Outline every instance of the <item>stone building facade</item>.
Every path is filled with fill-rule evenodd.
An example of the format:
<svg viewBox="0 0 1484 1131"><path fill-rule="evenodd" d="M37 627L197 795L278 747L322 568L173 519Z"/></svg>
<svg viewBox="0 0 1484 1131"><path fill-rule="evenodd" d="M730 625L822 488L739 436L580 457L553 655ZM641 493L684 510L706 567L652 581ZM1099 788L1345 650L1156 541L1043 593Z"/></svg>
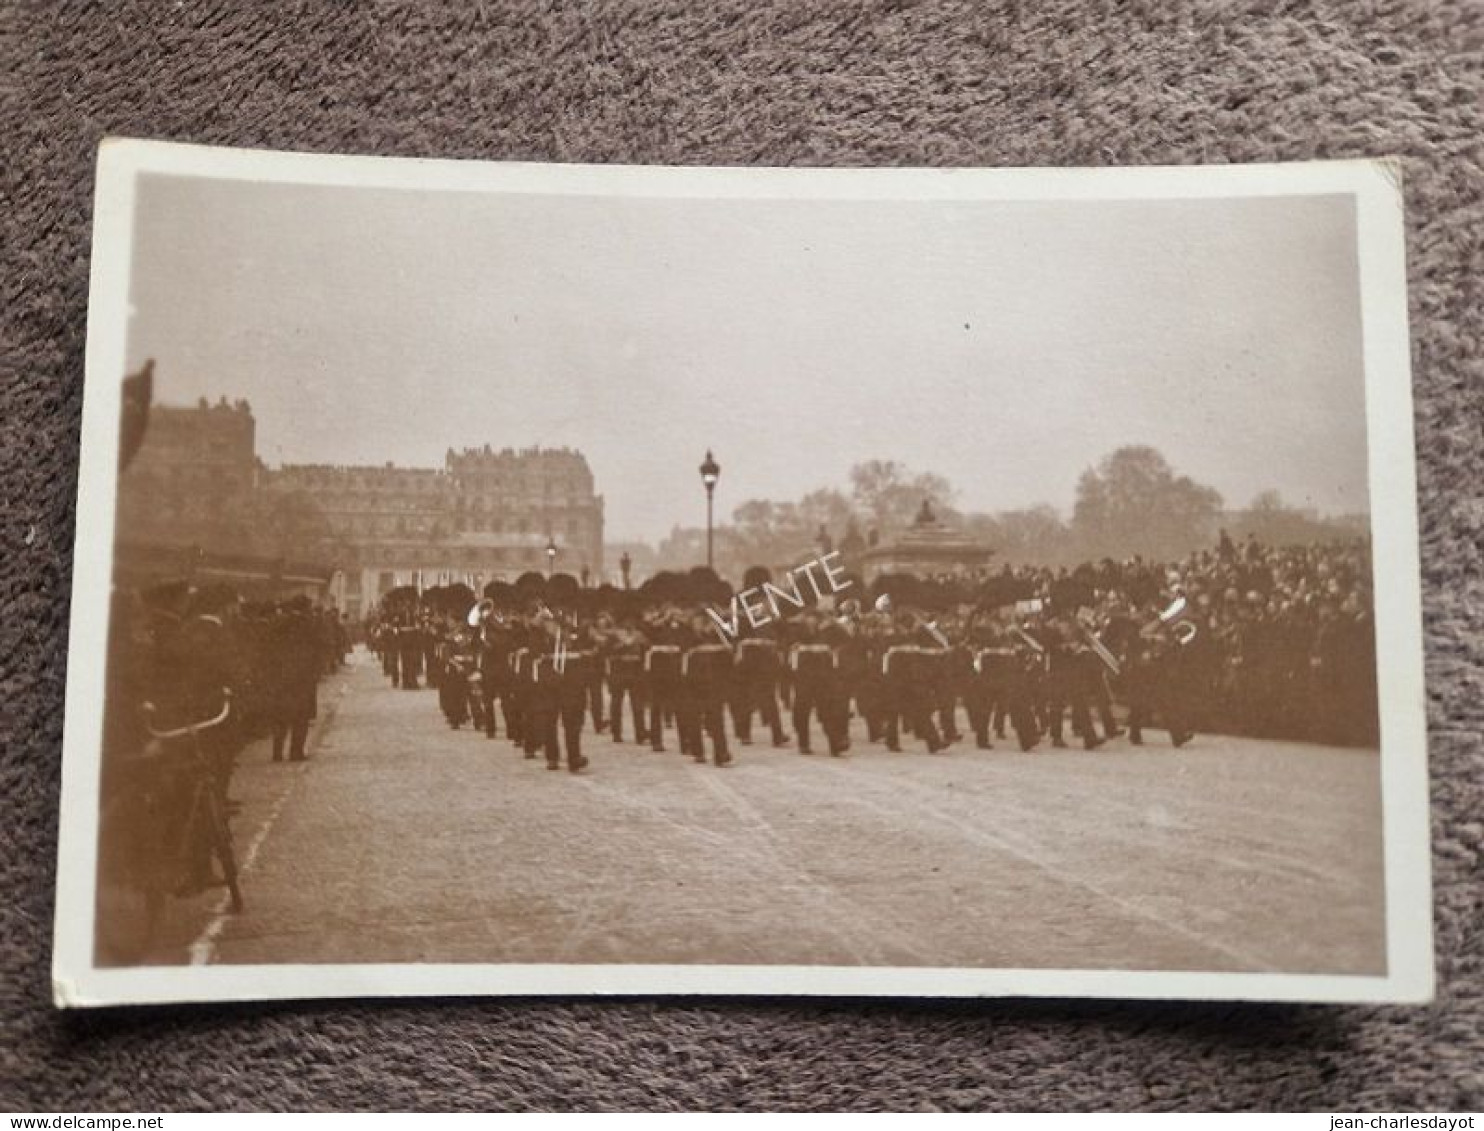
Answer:
<svg viewBox="0 0 1484 1131"><path fill-rule="evenodd" d="M524 572L554 569L597 584L604 580L604 502L584 455L572 449L481 447L447 451L443 467L290 464L269 469L255 455L255 421L248 403L202 403L192 408L154 405L140 454L120 477L118 535L119 546L192 548L209 552L227 551L321 563L333 573L329 597L351 615L365 615L386 591L403 585L432 586L460 581L477 590L490 580L513 580Z"/></svg>
<svg viewBox="0 0 1484 1131"><path fill-rule="evenodd" d="M367 613L386 591L409 584L425 588L459 581L477 590L492 579L512 581L525 572L553 569L596 583L604 580L604 505L584 455L571 449L494 449L487 447L448 452L443 467L288 465L265 473L265 488L311 500L343 547L335 597L340 605L356 615Z"/></svg>
<svg viewBox="0 0 1484 1131"><path fill-rule="evenodd" d="M247 401L209 403L204 398L192 407L156 405L151 409L144 442L119 480L117 527L121 541L168 545L202 545L222 540L223 509L249 497L256 486L258 466L255 450L255 421Z"/></svg>

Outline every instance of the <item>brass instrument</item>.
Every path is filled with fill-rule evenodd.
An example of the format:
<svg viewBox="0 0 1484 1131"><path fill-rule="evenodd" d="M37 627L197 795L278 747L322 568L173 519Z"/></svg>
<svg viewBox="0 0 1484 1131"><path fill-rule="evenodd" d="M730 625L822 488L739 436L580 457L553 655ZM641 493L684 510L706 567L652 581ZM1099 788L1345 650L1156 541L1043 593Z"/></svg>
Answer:
<svg viewBox="0 0 1484 1131"><path fill-rule="evenodd" d="M1103 643L1090 624L1082 616L1080 609L1076 619L1077 626L1081 632L1087 644L1112 675L1117 676L1121 675L1121 663L1112 651Z"/></svg>
<svg viewBox="0 0 1484 1131"><path fill-rule="evenodd" d="M906 610L909 616L913 619L914 627L927 631L942 648L947 649L951 646L947 638L937 626L936 622L927 620L913 610ZM890 614L893 610L893 606L889 593L883 593L875 600L873 608L880 613Z"/></svg>
<svg viewBox="0 0 1484 1131"><path fill-rule="evenodd" d="M1046 652L1046 647L1020 625L1013 625L1012 630L1021 640L1039 656L1044 657Z"/></svg>
<svg viewBox="0 0 1484 1131"><path fill-rule="evenodd" d="M1198 634L1198 627L1194 622L1187 619L1181 619L1181 615L1189 605L1185 595L1178 595L1156 618L1141 629L1140 635L1147 638L1155 635L1164 628L1169 628L1178 644L1182 646L1188 645Z"/></svg>
<svg viewBox="0 0 1484 1131"><path fill-rule="evenodd" d="M474 605L467 614L466 621L470 628L480 628L485 620L493 613L494 601L489 598L484 598Z"/></svg>

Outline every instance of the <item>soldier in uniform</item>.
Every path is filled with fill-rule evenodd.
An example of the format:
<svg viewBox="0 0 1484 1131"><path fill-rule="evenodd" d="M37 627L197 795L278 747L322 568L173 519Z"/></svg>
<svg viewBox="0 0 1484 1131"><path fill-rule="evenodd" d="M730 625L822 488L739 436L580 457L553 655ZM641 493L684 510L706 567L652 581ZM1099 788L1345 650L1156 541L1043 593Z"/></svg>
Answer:
<svg viewBox="0 0 1484 1131"><path fill-rule="evenodd" d="M535 759L545 748L547 738L557 710L555 681L549 678L544 681L540 678L543 658L551 654L558 626L552 613L542 607L528 614L522 648L516 651L516 698L519 705L519 736L517 740L527 759Z"/></svg>
<svg viewBox="0 0 1484 1131"><path fill-rule="evenodd" d="M473 633L461 626L450 626L444 629L438 651L440 668L443 673L438 685L440 707L452 729L458 729L473 717L477 727L483 719L483 705L472 691L478 693L478 660Z"/></svg>
<svg viewBox="0 0 1484 1131"><path fill-rule="evenodd" d="M963 738L957 727L957 710L959 702L969 693L974 676L972 651L959 637L962 635L956 619L945 619L939 629L950 642L944 649L939 641L939 654L936 658L937 676L934 682L937 689L937 717L939 729L945 746L951 746Z"/></svg>
<svg viewBox="0 0 1484 1131"><path fill-rule="evenodd" d="M677 717L682 709L680 702L682 656L687 634L673 610L659 611L651 619L646 632L647 645L645 659L650 714L648 732L651 748L655 752L664 752L664 730L667 719Z"/></svg>
<svg viewBox="0 0 1484 1131"><path fill-rule="evenodd" d="M774 748L785 746L789 739L783 729L779 703L779 687L782 669L776 630L772 622L756 629L745 621L740 628L736 656L736 671L731 707L735 732L741 744L750 745L752 722L754 714L769 728Z"/></svg>
<svg viewBox="0 0 1484 1131"><path fill-rule="evenodd" d="M1050 621L1047 627L1050 638L1047 707L1052 746L1065 749L1063 734L1064 718L1069 708L1074 732L1082 738L1085 749L1091 750L1101 745L1103 740L1097 735L1091 718L1092 682L1098 662L1073 622L1064 615Z"/></svg>
<svg viewBox="0 0 1484 1131"><path fill-rule="evenodd" d="M423 658L423 632L414 615L409 613L403 619L397 630L397 646L399 662L399 675L398 686L407 690L418 690Z"/></svg>
<svg viewBox="0 0 1484 1131"><path fill-rule="evenodd" d="M1027 752L1035 747L1049 726L1049 713L1045 706L1048 694L1047 686L1050 663L1050 639L1043 626L1030 619L1022 619L1018 607L1007 622L1007 639L1015 654L1015 663L1007 668L1002 713L1014 725L1022 752Z"/></svg>
<svg viewBox="0 0 1484 1131"><path fill-rule="evenodd" d="M643 635L631 624L622 624L608 630L602 650L604 674L609 692L608 715L613 741L624 742L624 704L628 702L635 742L642 745L648 741L648 731L645 719L646 710L644 665L646 648Z"/></svg>
<svg viewBox="0 0 1484 1131"><path fill-rule="evenodd" d="M863 621L858 602L846 600L835 623L838 639L835 649L837 687L832 697L832 708L836 714L838 728L848 750L852 708L867 720L868 736L874 740L878 736L871 733L874 685L873 681L875 654L869 631Z"/></svg>
<svg viewBox="0 0 1484 1131"><path fill-rule="evenodd" d="M442 674L437 651L439 636L439 626L432 614L425 612L420 617L421 632L419 638L422 650L421 661L428 688L437 687Z"/></svg>
<svg viewBox="0 0 1484 1131"><path fill-rule="evenodd" d="M537 734L532 691L532 667L540 649L536 630L531 623L521 622L514 635L514 647L510 654L511 675L507 687L507 730L510 740L524 751L526 758L534 758Z"/></svg>
<svg viewBox="0 0 1484 1131"><path fill-rule="evenodd" d="M1096 615L1091 608L1078 609L1075 621L1087 647L1083 653L1087 685L1091 695L1092 710L1103 729L1102 742L1117 737L1123 733L1115 718L1109 678L1115 674L1094 644L1101 645L1103 652L1111 654L1101 636L1101 631L1106 625L1098 626ZM1116 666L1116 656L1111 660Z"/></svg>
<svg viewBox="0 0 1484 1131"><path fill-rule="evenodd" d="M690 639L682 657L679 719L682 752L688 753L699 763L706 762L705 739L708 734L711 738L714 764L719 767L727 766L732 760L727 747L725 716L726 703L734 695L732 648L716 639L709 628L710 622L704 612L698 611L693 615L689 630Z"/></svg>
<svg viewBox="0 0 1484 1131"><path fill-rule="evenodd" d="M535 657L532 666L532 686L535 699L536 727L540 733L548 771L558 771L562 764L562 749L565 745L567 770L576 775L590 764L581 749L581 733L588 708L589 690L596 664L591 638L557 616L544 617L542 628L546 637L541 654Z"/></svg>
<svg viewBox="0 0 1484 1131"><path fill-rule="evenodd" d="M1129 700L1128 730L1130 741L1137 746L1143 743L1143 728L1156 716L1163 721L1176 748L1182 747L1194 736L1187 723L1186 689L1183 685L1182 646L1175 634L1176 630L1157 617L1139 631L1126 684Z"/></svg>
<svg viewBox="0 0 1484 1131"><path fill-rule="evenodd" d="M992 750L991 732L995 710L1005 702L1005 686L1009 678L1009 671L1015 664L1015 651L991 620L982 617L977 610L970 618L964 632L965 646L969 654L970 673L963 695L965 707L978 750Z"/></svg>
<svg viewBox="0 0 1484 1131"><path fill-rule="evenodd" d="M604 613L595 625L583 626L587 647L592 651L591 662L586 666L587 676L586 694L587 698L587 709L591 715L595 734L601 734L607 732L609 724L606 711L605 690L606 669L602 657L604 642L611 627L611 620Z"/></svg>
<svg viewBox="0 0 1484 1131"><path fill-rule="evenodd" d="M1145 660L1140 635L1141 625L1129 600L1121 595L1114 595L1109 601L1098 637L1118 663L1119 671L1112 679L1120 700L1130 707L1136 698L1148 704L1149 692L1147 685L1149 674ZM1111 737L1122 730L1109 730ZM1130 734L1132 740L1132 725L1130 721Z"/></svg>
<svg viewBox="0 0 1484 1131"><path fill-rule="evenodd" d="M885 741L887 700L883 662L890 629L890 617L873 610L862 613L858 620L858 631L842 658L850 672L849 679L856 706L865 721L868 740L874 743Z"/></svg>
<svg viewBox="0 0 1484 1131"><path fill-rule="evenodd" d="M384 675L389 679L395 688L398 684L398 655L396 641L396 629L395 625L379 617L371 630L370 639L373 649L380 659Z"/></svg>
<svg viewBox="0 0 1484 1131"><path fill-rule="evenodd" d="M501 617L494 613L492 607L480 620L477 651L485 735L492 739L497 737L498 727L496 705L497 701L505 715L507 735L512 735L512 722L511 687L513 676L511 659L514 646L515 632Z"/></svg>
<svg viewBox="0 0 1484 1131"><path fill-rule="evenodd" d="M523 661L521 684L522 718L520 744L526 759L534 760L545 752L549 738L554 738L557 725L557 675L553 666L558 626L551 614L541 612L532 614L528 646Z"/></svg>
<svg viewBox="0 0 1484 1131"><path fill-rule="evenodd" d="M945 747L932 716L935 699L934 677L937 673L937 660L942 651L935 638L904 611L896 615L891 630L884 640L881 660L884 718L883 737L890 752L901 752L900 727L905 723L910 732L923 741L929 753L937 754Z"/></svg>
<svg viewBox="0 0 1484 1131"><path fill-rule="evenodd" d="M792 717L793 728L798 740L798 752L803 755L812 754L811 717L817 717L831 756L842 756L847 748L846 736L839 725L839 689L836 653L824 630L822 615L809 610L793 618L786 633L793 696Z"/></svg>
<svg viewBox="0 0 1484 1131"><path fill-rule="evenodd" d="M1033 634L1012 627L1009 637L1016 661L1006 668L1002 711L1013 727L1022 752L1028 752L1036 746L1041 736L1040 719L1036 711L1045 698L1044 686L1048 664L1046 649Z"/></svg>

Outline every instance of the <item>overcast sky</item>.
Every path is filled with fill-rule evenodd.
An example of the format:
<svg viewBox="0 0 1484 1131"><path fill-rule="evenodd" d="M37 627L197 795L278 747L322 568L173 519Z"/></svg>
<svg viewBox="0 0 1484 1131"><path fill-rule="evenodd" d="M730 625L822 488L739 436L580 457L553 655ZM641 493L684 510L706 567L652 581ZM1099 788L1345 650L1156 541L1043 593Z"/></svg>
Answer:
<svg viewBox="0 0 1484 1131"><path fill-rule="evenodd" d="M167 403L244 396L252 402L264 461L440 465L448 446L573 446L586 453L607 503L608 540L659 539L674 525L705 522L697 466L710 446L721 464L718 517L748 498L792 499L818 486L845 486L852 463L889 458L948 477L962 509L991 510L1046 502L1069 509L1080 472L1118 445L1152 443L1177 467L1241 506L1270 486L1294 503L1344 513L1367 507L1363 388L1353 207L1346 198L1319 197L1162 202L918 203L661 200L424 193L151 177L140 181L129 362L156 358L156 398Z"/></svg>

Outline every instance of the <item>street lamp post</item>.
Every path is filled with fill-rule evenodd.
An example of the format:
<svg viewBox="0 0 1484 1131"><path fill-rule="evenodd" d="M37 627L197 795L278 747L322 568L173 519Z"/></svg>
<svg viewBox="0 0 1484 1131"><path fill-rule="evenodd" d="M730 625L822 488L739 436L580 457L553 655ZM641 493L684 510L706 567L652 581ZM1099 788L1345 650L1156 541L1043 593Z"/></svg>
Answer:
<svg viewBox="0 0 1484 1131"><path fill-rule="evenodd" d="M632 559L626 550L622 555L619 562L623 584L623 589L628 590L631 586L630 577L632 565Z"/></svg>
<svg viewBox="0 0 1484 1131"><path fill-rule="evenodd" d="M713 506L714 490L721 468L716 462L712 453L708 448L704 462L700 466L699 470L707 495L707 568L713 568Z"/></svg>
<svg viewBox="0 0 1484 1131"><path fill-rule="evenodd" d="M558 553L558 549L554 541L554 537L549 537L548 543L545 549L548 562L548 577L553 576L556 558Z"/></svg>

